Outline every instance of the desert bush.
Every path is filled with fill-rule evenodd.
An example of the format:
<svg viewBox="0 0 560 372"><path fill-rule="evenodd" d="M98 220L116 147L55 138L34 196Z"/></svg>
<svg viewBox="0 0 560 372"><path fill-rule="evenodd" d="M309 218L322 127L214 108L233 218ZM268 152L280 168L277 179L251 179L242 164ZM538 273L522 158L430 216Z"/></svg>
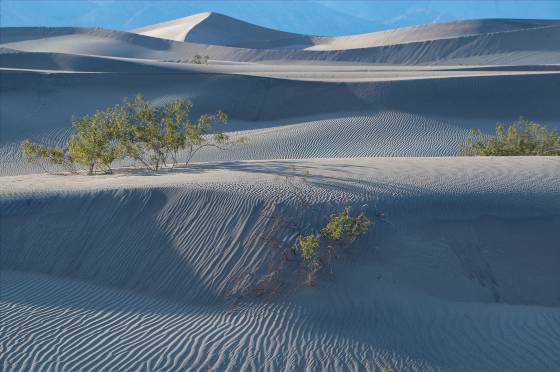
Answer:
<svg viewBox="0 0 560 372"><path fill-rule="evenodd" d="M202 55L197 54L191 59L191 63L198 64L203 64L207 65L208 64L209 56L207 55L202 56Z"/></svg>
<svg viewBox="0 0 560 372"><path fill-rule="evenodd" d="M113 106L105 110L101 110L92 115L87 115L72 119L73 131L65 147L52 147L26 140L21 143L20 148L25 159L29 162L39 161L42 167L44 161L55 165L64 166L72 172L77 172L77 166L85 166L89 175L99 170L112 173L111 164L118 159L130 158L141 163L150 170L158 171L162 166L166 166L171 157L173 167L177 164L178 154L182 151L186 151L186 166L199 150L206 147L215 147L223 149L230 145L247 142L245 138L231 140L227 134L214 128L217 123L227 124L227 115L221 111L200 116L194 125L188 118L193 105L188 100L178 99L160 106L145 100L141 94L132 101L124 100L124 104Z"/></svg>
<svg viewBox="0 0 560 372"><path fill-rule="evenodd" d="M128 119L125 111L122 107L117 105L91 115L87 115L72 119L73 131L65 147L50 147L42 144L34 143L29 140L24 140L20 146L24 158L29 162L44 160L51 164L61 166L72 173L76 173L80 166L85 166L89 175L93 174L100 169L105 172L111 172L111 165L115 160L126 156L126 151L122 146L121 138L128 129Z"/></svg>
<svg viewBox="0 0 560 372"><path fill-rule="evenodd" d="M319 230L319 233L313 232L306 235L300 235L297 239L296 245L307 267L308 275L308 282L312 284L317 273L322 269L325 263L329 267L331 276L333 273L332 264L334 259L338 257L338 250L347 247L353 243L355 239L367 232L372 222L363 212L354 217L350 215L351 207L347 207L338 213L331 214L328 221L324 227Z"/></svg>
<svg viewBox="0 0 560 372"><path fill-rule="evenodd" d="M128 118L126 112L123 107L118 105L103 111L98 111L92 115L87 115L73 119L73 124L74 132L70 137L68 143L68 152L71 159L76 163L86 166L90 175L100 168L104 171L111 173L111 165L116 159L123 158L127 154L126 149L123 145L122 139L128 130Z"/></svg>
<svg viewBox="0 0 560 372"><path fill-rule="evenodd" d="M226 298L238 300L255 296L275 296L298 287L302 284L313 286L319 276L323 277L324 269L329 268L329 277L334 279L334 265L339 252L348 252L356 239L367 233L374 222L364 211L353 215L350 206L331 214L318 227L311 215L319 216L324 214L324 205L319 207L309 199L305 189L309 184L310 172L306 169L298 175L297 167L293 167L281 177L286 185L284 189L290 198L269 204L263 212L266 220L266 227L259 239L272 250L264 263L261 267L249 267L233 276L226 290ZM388 223L381 212L374 216ZM342 203L349 204L350 200L342 199Z"/></svg>
<svg viewBox="0 0 560 372"><path fill-rule="evenodd" d="M520 119L508 126L502 122L497 124L494 136L483 135L479 130L472 129L468 135L466 143L463 147L463 153L468 156L560 156L560 136L557 130L553 130L549 131L544 127L537 123L523 119Z"/></svg>
<svg viewBox="0 0 560 372"><path fill-rule="evenodd" d="M217 124L227 125L227 115L219 110L216 114L205 114L200 116L196 124L188 124L186 128L184 149L186 149L186 158L185 165L188 165L196 153L206 147L213 147L224 150L229 146L237 144L243 144L247 142L246 137L241 137L236 140L232 140L227 134L222 131L217 131L214 126Z"/></svg>
<svg viewBox="0 0 560 372"><path fill-rule="evenodd" d="M338 241L343 240L352 241L367 231L371 223L370 219L363 213L361 213L355 217L350 216L351 207L347 207L342 211L331 215L329 221L324 228L320 231L321 236L333 241Z"/></svg>
<svg viewBox="0 0 560 372"><path fill-rule="evenodd" d="M122 147L126 149L126 155L140 162L149 169L156 171L162 166L166 164L171 154L175 154L185 146L185 138L183 129L188 125L188 113L193 105L187 100L177 100L159 107L144 99L143 95L138 95L134 100L126 103L129 114L130 125L127 134L122 138Z"/></svg>
<svg viewBox="0 0 560 372"><path fill-rule="evenodd" d="M20 148L25 160L30 163L33 162L38 162L39 164L46 172L51 173L48 169L44 167L43 162L44 161L51 164L61 166L71 172L75 172L74 162L70 157L67 150L59 147L53 146L53 147L33 142L27 139L20 143Z"/></svg>
<svg viewBox="0 0 560 372"><path fill-rule="evenodd" d="M226 146L246 142L245 138L233 141L223 132L215 130L214 124L227 122L227 115L220 111L213 114L207 114L201 115L195 124L190 122L189 116L192 106L190 101L182 99L177 99L161 106L157 106L145 100L140 94L131 102L127 102L130 124L130 136L124 136L121 140L128 156L139 161L148 168L156 171L162 166L166 166L170 158L172 162L172 166L176 165L179 152L186 149L186 160L184 164L188 165L196 153L204 147L216 147L224 150Z"/></svg>

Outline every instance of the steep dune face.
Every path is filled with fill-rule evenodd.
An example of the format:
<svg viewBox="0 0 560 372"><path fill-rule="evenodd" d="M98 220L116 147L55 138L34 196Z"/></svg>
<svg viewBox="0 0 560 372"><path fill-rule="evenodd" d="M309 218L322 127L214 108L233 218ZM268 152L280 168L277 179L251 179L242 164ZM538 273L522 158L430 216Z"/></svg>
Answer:
<svg viewBox="0 0 560 372"><path fill-rule="evenodd" d="M130 32L152 37L183 42L183 41L187 41L187 37L191 30L196 27L200 27L198 25L212 14L208 12L206 13L202 13L178 19L152 25L150 25L140 28L132 30Z"/></svg>
<svg viewBox="0 0 560 372"><path fill-rule="evenodd" d="M381 262L387 259L397 266L411 265L410 270L393 274L405 288L451 299L470 301L500 301L523 304L560 305L553 258L559 255L554 246L546 244L556 233L551 227L560 222L560 185L558 181L560 159L516 158L514 163L506 158L375 159L361 158L246 162L203 164L153 179L141 175L63 178L55 176L17 176L5 178L0 190L2 197L2 269L35 272L84 280L116 288L127 289L188 303L223 301L230 282L247 270L256 275L263 274L275 253L272 240L294 240L293 231L284 229L271 216L280 211L287 221L304 218L311 224L321 223L321 218L340 205L349 204L374 216L382 211L388 220L377 220L378 230L361 241L358 256L379 243L381 251L375 253ZM464 278L447 284L450 288L439 288L431 278L420 279L429 269L415 253L419 247L441 267L432 274L449 276L457 269L443 264L463 264ZM305 206L294 194L294 181L299 187L299 192L311 207L304 214ZM521 225L535 233L506 234L512 227ZM524 249L531 239L536 239L532 254ZM532 274L534 269L540 271L533 281L521 281ZM292 183L277 181L284 176L294 177ZM304 184L300 178L307 170L310 174ZM518 271L518 278L508 276L511 270ZM464 284L472 289L459 290ZM31 218L34 224L24 223Z"/></svg>
<svg viewBox="0 0 560 372"><path fill-rule="evenodd" d="M284 47L301 49L311 45L309 36L296 34L274 30L258 26L216 13L202 13L191 16L138 29L131 30L131 32L144 35L179 41L188 41L196 43L214 45L253 49L266 49Z"/></svg>

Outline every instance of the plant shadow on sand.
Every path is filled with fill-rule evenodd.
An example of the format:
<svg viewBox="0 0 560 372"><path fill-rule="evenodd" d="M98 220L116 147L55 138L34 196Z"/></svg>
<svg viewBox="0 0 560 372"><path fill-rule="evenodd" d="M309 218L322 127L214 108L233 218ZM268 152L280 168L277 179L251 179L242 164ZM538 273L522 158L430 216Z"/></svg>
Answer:
<svg viewBox="0 0 560 372"><path fill-rule="evenodd" d="M224 253L219 249L229 249L232 255L242 257L256 245L267 245L264 241L251 242L255 222L263 218L270 204L261 197L240 196L227 190L156 187L151 188L99 190L75 193L42 195L39 201L30 196L2 201L2 270L50 275L56 277L81 281L119 290L129 291L182 304L220 304L224 285L237 272L226 264L224 272L210 273L211 278L204 266ZM140 171L133 169L119 169L117 173L105 177L121 177L125 175L158 177L171 173L200 173L225 170L272 174L281 177L297 177L305 175L305 170L314 166L305 162L298 164L287 161L255 163L234 162L193 166L186 168L165 169L159 173ZM329 192L363 195L368 182L346 180L343 175L333 177L316 175L308 175L311 186ZM357 203L351 196L347 201L320 202L322 211L328 214L329 206ZM263 265L272 248L265 247L254 252L263 256L255 265ZM228 219L233 210L242 211L223 226L215 226L215 219ZM198 254L202 247L215 253ZM293 206L293 200L279 203Z"/></svg>
<svg viewBox="0 0 560 372"><path fill-rule="evenodd" d="M400 183L385 181L359 179L361 173L370 173L376 167L369 165L359 165L349 160L346 164L338 161L336 165L327 165L298 159L296 160L285 160L231 161L204 163L193 163L187 166L179 165L172 168L163 168L158 172L151 172L144 169L127 167L117 169L115 174L156 177L177 174L187 174L200 175L218 171L242 172L250 174L256 174L276 176L280 178L303 179L311 186L330 191L358 195L363 195L369 189L377 189L399 193L418 191L418 187L413 187ZM373 194L366 197L371 198Z"/></svg>

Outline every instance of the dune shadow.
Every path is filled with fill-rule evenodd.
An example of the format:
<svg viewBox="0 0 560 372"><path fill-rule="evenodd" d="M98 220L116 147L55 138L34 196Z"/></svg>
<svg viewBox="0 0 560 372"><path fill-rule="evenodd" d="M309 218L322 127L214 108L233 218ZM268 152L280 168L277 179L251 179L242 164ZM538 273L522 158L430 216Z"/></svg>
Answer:
<svg viewBox="0 0 560 372"><path fill-rule="evenodd" d="M60 194L4 201L1 216L2 222L0 270L5 270L46 274L51 276L82 281L106 287L134 292L182 303L198 301L203 302L214 299L219 295L199 277L199 270L194 269L182 253L182 244L172 230L180 229L176 219L169 227L166 222L170 219L167 213L170 195L168 191L155 188L139 190L117 190L68 195Z"/></svg>

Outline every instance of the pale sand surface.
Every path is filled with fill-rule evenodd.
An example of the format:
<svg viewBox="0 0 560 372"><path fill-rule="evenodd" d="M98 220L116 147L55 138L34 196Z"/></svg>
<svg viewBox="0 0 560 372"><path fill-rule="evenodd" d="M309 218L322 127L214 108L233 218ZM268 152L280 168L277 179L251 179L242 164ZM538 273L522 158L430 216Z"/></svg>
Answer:
<svg viewBox="0 0 560 372"><path fill-rule="evenodd" d="M560 26L557 20L486 20L454 22L336 38L293 34L264 28L212 13L204 13L128 32L77 28L1 28L0 35L0 364L5 371L151 370L288 370L329 370L554 371L560 364L560 293L558 232L560 228L560 159L549 157L469 158L457 156L471 127L491 133L498 121L511 121L523 116L560 129ZM227 129L233 137L246 136L249 143L224 151L208 150L198 154L193 165L152 174L124 161L113 175L48 175L39 166L23 163L17 146L25 138L61 145L68 136L71 114L89 114L140 92L157 104L179 97L192 99L195 115L222 109L230 116ZM323 277L313 288L302 285L301 272L292 268L285 285L270 295L241 297L231 293L264 277L280 256L276 241L293 242L296 234L275 225L273 215L319 226L330 213L349 205L374 217L374 228L336 261L334 278ZM209 66L187 63L195 54L210 55Z"/></svg>
<svg viewBox="0 0 560 372"><path fill-rule="evenodd" d="M220 370L257 369L362 369L374 366L410 370L551 370L559 363L557 352L560 321L557 273L558 249L553 244L560 219L560 160L553 158L365 158L196 164L192 168L151 176L122 173L101 177L32 175L5 177L0 179L2 207L2 322L3 365L8 369L176 369L179 365ZM326 214L333 206L351 204L372 214L383 212L385 217L377 222L375 230L338 261L335 281L326 280L314 288L292 287L265 301L256 298L235 305L225 297L233 279L266 269L275 248L265 242L271 228L268 216L271 205L284 205L286 217L296 201L283 177L302 175L309 170L308 183L300 185L308 201Z"/></svg>

